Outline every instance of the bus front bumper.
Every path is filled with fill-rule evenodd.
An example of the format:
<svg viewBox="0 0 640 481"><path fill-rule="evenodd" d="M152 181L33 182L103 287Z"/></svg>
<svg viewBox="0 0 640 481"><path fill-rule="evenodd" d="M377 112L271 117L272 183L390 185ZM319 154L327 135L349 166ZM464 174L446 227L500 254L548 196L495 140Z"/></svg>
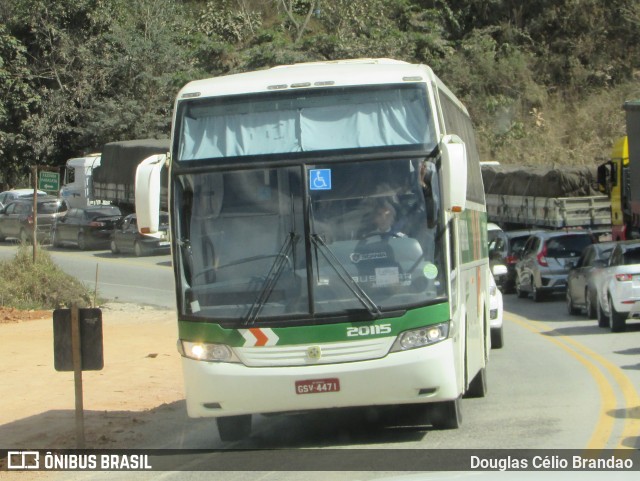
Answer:
<svg viewBox="0 0 640 481"><path fill-rule="evenodd" d="M301 411L330 408L424 403L456 399L461 393L462 381L454 354L456 346L450 338L433 345L401 352L391 353L380 359L346 363L309 366L249 368L241 364L206 362L182 357L185 386L187 410L190 417L221 417L234 415ZM314 383L318 390L309 389Z"/></svg>

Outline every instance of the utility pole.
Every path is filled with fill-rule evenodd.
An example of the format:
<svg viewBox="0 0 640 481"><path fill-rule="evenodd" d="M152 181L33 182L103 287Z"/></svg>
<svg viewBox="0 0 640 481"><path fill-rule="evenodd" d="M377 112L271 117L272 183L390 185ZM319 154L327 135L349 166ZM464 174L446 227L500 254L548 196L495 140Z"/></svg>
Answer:
<svg viewBox="0 0 640 481"><path fill-rule="evenodd" d="M34 189L33 200L33 219L32 228L33 226L32 234L33 256L33 262L35 265L37 258L37 207L38 177L38 169L37 164L33 168L33 185Z"/></svg>

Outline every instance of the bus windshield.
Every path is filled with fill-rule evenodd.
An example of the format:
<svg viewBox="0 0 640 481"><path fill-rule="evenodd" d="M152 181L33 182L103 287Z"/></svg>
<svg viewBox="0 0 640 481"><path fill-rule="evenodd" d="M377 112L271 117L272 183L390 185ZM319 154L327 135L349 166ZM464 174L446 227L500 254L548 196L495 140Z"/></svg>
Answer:
<svg viewBox="0 0 640 481"><path fill-rule="evenodd" d="M405 158L291 166L246 170L229 170L176 176L175 193L177 205L183 206L176 214L178 277L182 314L196 318L238 321L247 324L285 319L299 320L346 316L356 310L361 318L374 318L388 311L426 304L443 298L446 292L443 227L437 167L431 160Z"/></svg>
<svg viewBox="0 0 640 481"><path fill-rule="evenodd" d="M179 138L176 160L182 162L233 157L393 146L419 146L429 152L435 147L435 135L423 83L379 86L318 88L302 91L292 91L187 100L180 104L177 119Z"/></svg>

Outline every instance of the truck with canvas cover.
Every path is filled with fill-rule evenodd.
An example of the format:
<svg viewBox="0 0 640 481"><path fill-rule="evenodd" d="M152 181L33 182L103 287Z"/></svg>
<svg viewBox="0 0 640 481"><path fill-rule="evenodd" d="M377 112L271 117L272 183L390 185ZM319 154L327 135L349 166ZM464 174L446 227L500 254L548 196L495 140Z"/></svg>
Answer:
<svg viewBox="0 0 640 481"><path fill-rule="evenodd" d="M548 168L542 167L486 164L481 167L486 197L488 220L510 228L528 228L532 227L551 228L609 228L611 224L611 203L609 198L598 190L595 171L587 167L558 167Z"/></svg>
<svg viewBox="0 0 640 481"><path fill-rule="evenodd" d="M101 154L92 154L88 156L67 160L65 178L59 195L71 207L82 207L92 204L110 204L119 206L124 213L135 212L135 179L137 168L143 161L151 157L164 156L169 150L169 139L143 139L138 140L111 142L104 145ZM160 201L163 207L167 206L166 172L162 169L159 185L160 191Z"/></svg>
<svg viewBox="0 0 640 481"><path fill-rule="evenodd" d="M106 143L103 148L100 165L93 171L93 199L109 202L120 207L122 211L130 213L135 211L135 181L138 165L144 160L155 155L165 155L169 150L169 139L144 139L138 140L125 141ZM165 171L164 180L160 179L161 190L160 195L160 202L162 206L167 206L167 184Z"/></svg>

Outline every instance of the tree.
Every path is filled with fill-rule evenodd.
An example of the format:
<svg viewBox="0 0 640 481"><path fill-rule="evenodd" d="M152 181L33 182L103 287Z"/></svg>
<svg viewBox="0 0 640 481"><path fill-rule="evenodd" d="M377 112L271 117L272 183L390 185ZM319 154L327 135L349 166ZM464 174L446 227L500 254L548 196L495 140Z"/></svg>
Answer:
<svg viewBox="0 0 640 481"><path fill-rule="evenodd" d="M18 39L8 33L5 26L0 25L0 164L0 182L2 189L16 186L23 176L28 173L28 162L34 162L27 122L30 117L39 107L41 98L32 84L32 76L28 65L25 48Z"/></svg>
<svg viewBox="0 0 640 481"><path fill-rule="evenodd" d="M58 164L76 152L82 142L78 137L76 129L81 121L81 113L90 104L100 84L101 70L91 69L96 40L108 26L103 17L95 15L95 0L54 1L42 0L16 0L8 23L13 33L22 39L29 62L30 83L40 94L38 108L31 112L24 124L30 141L31 158L38 163Z"/></svg>

